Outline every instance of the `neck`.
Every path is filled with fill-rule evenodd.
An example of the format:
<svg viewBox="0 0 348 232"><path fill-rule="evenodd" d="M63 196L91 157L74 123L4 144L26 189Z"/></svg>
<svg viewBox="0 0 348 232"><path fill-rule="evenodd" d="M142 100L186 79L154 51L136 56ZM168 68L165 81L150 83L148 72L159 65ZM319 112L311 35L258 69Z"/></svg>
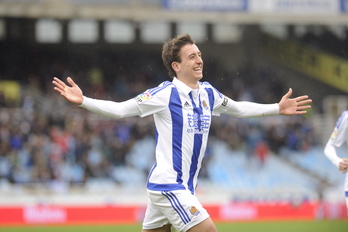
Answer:
<svg viewBox="0 0 348 232"><path fill-rule="evenodd" d="M192 80L190 81L183 78L178 78L178 79L192 89L198 89L199 87L199 85L197 80Z"/></svg>

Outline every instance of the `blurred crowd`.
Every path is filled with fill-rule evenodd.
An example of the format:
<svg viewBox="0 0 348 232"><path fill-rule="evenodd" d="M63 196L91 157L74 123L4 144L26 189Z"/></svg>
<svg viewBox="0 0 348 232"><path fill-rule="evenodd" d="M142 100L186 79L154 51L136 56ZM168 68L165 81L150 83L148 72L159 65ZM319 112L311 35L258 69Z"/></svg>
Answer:
<svg viewBox="0 0 348 232"><path fill-rule="evenodd" d="M299 37L299 40L313 49L318 49L328 53L330 53L336 56L346 59L348 58L348 28L340 26L329 28L331 27L325 26L316 26L308 26L306 31L303 35Z"/></svg>
<svg viewBox="0 0 348 232"><path fill-rule="evenodd" d="M115 120L96 115L67 102L53 90L52 77L56 76L64 79L70 75L82 89L85 95L94 98L122 101L134 97L148 88L156 86L168 78L158 55L128 54L103 53L97 60L87 59L71 55L52 56L44 51L37 51L16 66L9 68L0 73L2 79L18 80L22 87L20 101L10 101L0 97L0 179L13 183L31 184L36 183L50 184L56 182L60 182L70 185L82 185L92 179L100 178L111 180L118 184L140 183L144 184L149 170L154 162L155 133L152 116L141 119L137 117ZM298 151L305 150L319 143L316 132L306 116L295 116L291 117L275 116L258 119L240 119L222 115L213 119L210 140L224 140L232 150L243 150L250 159L258 159L262 162L267 162L267 155L271 152L277 155L282 147ZM208 61L207 69L204 80L212 83L223 93L235 100L244 100L262 103L277 103L287 90L280 83L276 83L270 71L260 70L249 71L254 67L247 67L234 73L227 72L215 80L214 65ZM209 179L208 173L202 170L201 177ZM208 146L206 162L209 162L210 151Z"/></svg>

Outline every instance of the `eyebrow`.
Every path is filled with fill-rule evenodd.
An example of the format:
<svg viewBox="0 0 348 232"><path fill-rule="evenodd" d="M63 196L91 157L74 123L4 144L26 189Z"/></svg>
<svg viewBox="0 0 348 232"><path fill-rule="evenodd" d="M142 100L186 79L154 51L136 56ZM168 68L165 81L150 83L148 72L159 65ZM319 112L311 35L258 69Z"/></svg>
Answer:
<svg viewBox="0 0 348 232"><path fill-rule="evenodd" d="M195 52L189 54L188 57L190 57L190 56L198 54L198 55L202 53L199 51L197 53Z"/></svg>

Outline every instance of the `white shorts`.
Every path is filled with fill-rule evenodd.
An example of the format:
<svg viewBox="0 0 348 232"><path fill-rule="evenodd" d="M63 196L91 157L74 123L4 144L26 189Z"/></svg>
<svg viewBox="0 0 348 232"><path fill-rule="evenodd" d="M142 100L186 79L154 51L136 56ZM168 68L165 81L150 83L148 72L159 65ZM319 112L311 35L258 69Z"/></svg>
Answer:
<svg viewBox="0 0 348 232"><path fill-rule="evenodd" d="M149 199L143 223L143 229L156 229L168 224L172 224L177 231L184 232L208 218L209 218L209 214L207 212L200 203L196 197L197 196L192 195L190 191L186 190L164 191L155 191L147 190Z"/></svg>

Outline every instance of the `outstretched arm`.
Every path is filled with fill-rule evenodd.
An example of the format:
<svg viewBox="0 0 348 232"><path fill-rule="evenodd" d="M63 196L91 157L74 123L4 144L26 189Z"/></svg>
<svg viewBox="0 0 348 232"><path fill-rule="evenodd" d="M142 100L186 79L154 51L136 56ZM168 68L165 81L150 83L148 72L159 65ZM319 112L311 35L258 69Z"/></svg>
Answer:
<svg viewBox="0 0 348 232"><path fill-rule="evenodd" d="M312 107L309 105L312 101L313 100L309 99L307 95L300 96L295 98L290 98L290 97L292 93L292 89L290 88L288 92L284 95L278 104L279 104L279 114L284 115L294 115L303 114L307 113L306 109L310 109Z"/></svg>
<svg viewBox="0 0 348 232"><path fill-rule="evenodd" d="M55 85L54 90L61 94L67 100L73 103L80 105L83 103L83 95L82 90L78 87L80 86L76 85L74 81L69 77L68 76L67 81L71 86L66 85L65 83L56 77L53 78L55 79L51 82Z"/></svg>
<svg viewBox="0 0 348 232"><path fill-rule="evenodd" d="M51 82L55 85L54 90L61 94L64 98L70 102L77 104L81 107L98 114L112 118L121 118L134 116L139 115L140 117L141 113L139 108L134 98L123 102L117 102L102 100L94 99L83 96L83 94L81 90L69 76L66 81L72 86L67 85L62 81L54 76L54 80Z"/></svg>
<svg viewBox="0 0 348 232"><path fill-rule="evenodd" d="M292 93L291 87L288 92L284 95L278 104L274 103L275 104L262 104L244 101L237 102L230 99L226 97L224 103L219 107L215 109L215 113L223 113L234 116L239 117L245 118L252 117L259 117L271 115L278 115L276 114L285 115L296 115L303 114L307 113L306 109L310 109L311 107L309 104L313 101L306 96L306 95L298 97L291 99L290 97Z"/></svg>

